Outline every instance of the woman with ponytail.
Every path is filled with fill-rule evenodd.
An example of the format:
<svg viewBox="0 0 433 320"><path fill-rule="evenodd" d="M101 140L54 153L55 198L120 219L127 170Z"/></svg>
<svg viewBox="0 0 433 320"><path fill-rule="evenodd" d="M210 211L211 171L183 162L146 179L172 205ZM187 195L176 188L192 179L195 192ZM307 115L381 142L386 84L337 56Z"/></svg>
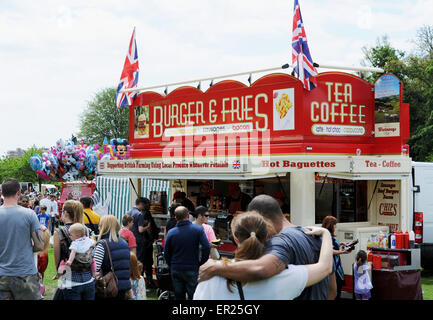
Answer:
<svg viewBox="0 0 433 320"><path fill-rule="evenodd" d="M315 264L307 265L288 265L286 269L280 273L268 279L253 282L243 283L237 283L219 276L216 276L210 279L199 283L194 295L194 300L237 300L241 299L254 300L290 300L300 295L304 288L312 285L320 281L328 275L332 270L332 243L329 231L323 228L309 227L311 230L308 234L322 236L322 244L319 261ZM240 215L233 219L231 225L234 239L238 246L234 258L235 261L258 259L264 254L266 240L275 234L272 224L265 220L261 215L256 212L248 212ZM223 263L231 263L227 259L220 262Z"/></svg>

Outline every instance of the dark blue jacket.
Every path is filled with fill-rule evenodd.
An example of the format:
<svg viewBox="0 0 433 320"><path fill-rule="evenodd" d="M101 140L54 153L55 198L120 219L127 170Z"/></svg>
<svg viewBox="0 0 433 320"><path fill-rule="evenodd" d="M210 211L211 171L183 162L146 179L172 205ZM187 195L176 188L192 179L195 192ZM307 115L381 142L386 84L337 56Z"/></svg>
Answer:
<svg viewBox="0 0 433 320"><path fill-rule="evenodd" d="M103 240L107 240L111 253L112 260L113 264L114 272L118 280L118 290L127 290L131 289L130 276L130 252L129 247L126 241L119 237L117 243L113 241L109 241L109 234L107 233L101 237L101 241L104 247L105 251L103 262L101 268L104 275L111 270L109 257L107 249L104 241Z"/></svg>
<svg viewBox="0 0 433 320"><path fill-rule="evenodd" d="M166 237L164 249L164 256L171 270L186 271L198 271L200 265L208 260L210 251L210 246L205 234L203 227L193 224L189 220L178 221L176 226L169 230ZM200 246L201 244L201 262L200 259Z"/></svg>

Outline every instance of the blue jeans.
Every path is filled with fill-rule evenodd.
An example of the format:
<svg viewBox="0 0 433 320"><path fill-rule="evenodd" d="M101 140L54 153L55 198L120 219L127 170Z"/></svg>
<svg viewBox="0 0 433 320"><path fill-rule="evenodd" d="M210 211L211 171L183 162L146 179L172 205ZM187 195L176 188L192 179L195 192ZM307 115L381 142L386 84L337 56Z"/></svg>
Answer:
<svg viewBox="0 0 433 320"><path fill-rule="evenodd" d="M64 300L94 300L95 298L95 286L93 281L92 283L76 286L73 287L69 289L64 289L63 293L64 295Z"/></svg>
<svg viewBox="0 0 433 320"><path fill-rule="evenodd" d="M181 271L171 270L171 275L173 288L176 300L185 300L185 295L187 294L189 300L192 300L197 285L197 281L199 272L197 271Z"/></svg>

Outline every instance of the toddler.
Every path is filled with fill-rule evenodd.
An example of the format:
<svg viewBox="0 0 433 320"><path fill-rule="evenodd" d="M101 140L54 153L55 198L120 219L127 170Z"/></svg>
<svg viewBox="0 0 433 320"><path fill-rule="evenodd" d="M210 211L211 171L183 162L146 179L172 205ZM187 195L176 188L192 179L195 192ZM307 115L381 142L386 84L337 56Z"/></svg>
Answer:
<svg viewBox="0 0 433 320"><path fill-rule="evenodd" d="M127 242L131 252L135 254L136 254L136 249L137 245L136 243L136 239L132 231L131 230L133 226L134 222L134 220L132 216L128 214L125 214L122 218L122 225L123 225L120 231L119 232L120 237L121 237Z"/></svg>
<svg viewBox="0 0 433 320"><path fill-rule="evenodd" d="M370 279L369 270L371 270L370 264L367 261L367 255L365 251L361 250L356 254L356 262L353 267L355 284L354 288L355 296L356 300L367 300L371 298L371 292L370 292L373 287Z"/></svg>
<svg viewBox="0 0 433 320"><path fill-rule="evenodd" d="M130 255L130 273L131 289L129 295L129 299L134 300L147 300L146 289L145 282L143 276L141 276L142 268L142 264L138 260L135 254L131 252Z"/></svg>

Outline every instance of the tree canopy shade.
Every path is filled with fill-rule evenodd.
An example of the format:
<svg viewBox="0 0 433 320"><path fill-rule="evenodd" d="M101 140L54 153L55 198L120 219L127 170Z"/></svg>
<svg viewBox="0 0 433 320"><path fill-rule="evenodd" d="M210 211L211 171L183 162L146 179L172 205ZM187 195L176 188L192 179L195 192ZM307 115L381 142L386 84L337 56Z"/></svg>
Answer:
<svg viewBox="0 0 433 320"><path fill-rule="evenodd" d="M106 88L97 93L91 101L89 102L80 119L80 129L79 138L84 140L87 145L92 144L97 144L102 145L105 137L109 140L113 138L117 138L128 139L128 107L124 107L117 109L115 100L116 92L115 88Z"/></svg>
<svg viewBox="0 0 433 320"><path fill-rule="evenodd" d="M411 138L409 142L410 148L410 155L414 161L425 161L433 157L433 53L432 49L433 37L433 27L425 26L417 32L417 38L413 41L417 49L415 53L408 54L391 46L386 36L378 40L376 46L371 48L363 47L364 57L364 65L369 65L382 68L387 72L396 75L403 83L403 102L410 104L410 130ZM366 79L372 83L381 75L372 73L367 75Z"/></svg>

